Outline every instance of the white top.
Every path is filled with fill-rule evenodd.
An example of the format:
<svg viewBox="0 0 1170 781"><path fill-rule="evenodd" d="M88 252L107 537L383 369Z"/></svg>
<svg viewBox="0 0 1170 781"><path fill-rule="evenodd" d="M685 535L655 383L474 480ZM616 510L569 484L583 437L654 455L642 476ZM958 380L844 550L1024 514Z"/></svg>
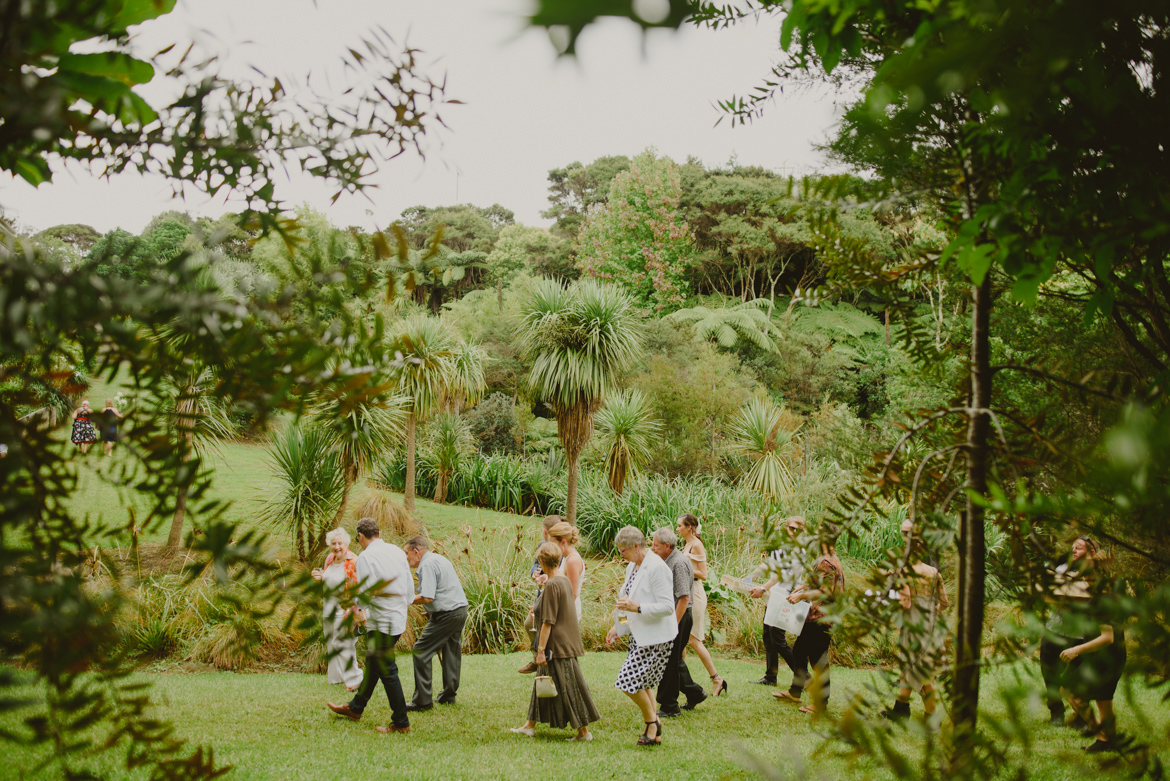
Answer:
<svg viewBox="0 0 1170 781"><path fill-rule="evenodd" d="M625 583L629 584L628 591L624 584L620 593L628 596L640 606L640 612L627 612L628 624L614 624L619 634L626 634L626 628L639 646L654 645L673 641L679 632L675 616L674 582L672 570L661 558L648 549L640 566L630 562L627 567Z"/></svg>
<svg viewBox="0 0 1170 781"><path fill-rule="evenodd" d="M414 596L414 585L412 573L405 553L402 549L379 538L375 538L358 556L356 571L360 591L367 591L379 582L388 581L381 592L371 598L364 594L359 594L357 602L369 610L367 626L371 630L396 636L405 632L408 607Z"/></svg>

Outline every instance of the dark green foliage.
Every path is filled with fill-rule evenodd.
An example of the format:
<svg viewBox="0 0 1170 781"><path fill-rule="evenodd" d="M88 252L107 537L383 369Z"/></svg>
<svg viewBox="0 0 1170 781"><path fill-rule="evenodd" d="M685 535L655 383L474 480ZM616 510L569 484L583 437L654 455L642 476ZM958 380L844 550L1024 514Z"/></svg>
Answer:
<svg viewBox="0 0 1170 781"><path fill-rule="evenodd" d="M575 162L563 168L550 170L548 175L550 208L540 214L543 218L556 220L554 230L563 237L572 240L576 239L589 207L606 202L613 177L630 168L630 159L624 155L602 157L587 165Z"/></svg>
<svg viewBox="0 0 1170 781"><path fill-rule="evenodd" d="M487 395L467 416L474 437L481 452L490 455L515 453L519 450L517 425L513 399L499 392Z"/></svg>

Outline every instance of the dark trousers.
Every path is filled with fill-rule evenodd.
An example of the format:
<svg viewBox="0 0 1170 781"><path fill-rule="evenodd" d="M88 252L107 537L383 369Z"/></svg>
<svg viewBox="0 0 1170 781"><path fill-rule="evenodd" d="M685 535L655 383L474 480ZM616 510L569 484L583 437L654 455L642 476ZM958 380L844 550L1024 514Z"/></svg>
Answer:
<svg viewBox="0 0 1170 781"><path fill-rule="evenodd" d="M394 653L394 648L400 636L371 631L366 634L367 651L364 677L361 685L348 706L356 713L363 712L379 681L383 683L392 713L392 723L399 727L409 726L409 721L404 694L401 685Z"/></svg>
<svg viewBox="0 0 1170 781"><path fill-rule="evenodd" d="M766 667L765 678L773 682L777 679L779 659L783 659L785 663L791 670L796 671L793 667L793 650L788 644L784 630L764 624L763 629L763 641L766 658Z"/></svg>
<svg viewBox="0 0 1170 781"><path fill-rule="evenodd" d="M1039 650L1041 675L1045 685L1046 693L1046 703L1052 715L1064 715L1064 702L1061 695L1060 686L1061 676L1066 664L1060 660L1060 652L1076 642L1066 637L1049 632L1045 632L1040 644Z"/></svg>
<svg viewBox="0 0 1170 781"><path fill-rule="evenodd" d="M662 679L657 690L657 702L662 709L668 712L679 711L678 700L680 692L685 696L688 704L696 705L707 697L704 689L693 681L687 665L683 658L683 653L687 646L693 624L692 610L688 607L678 624L678 634L673 643L670 656Z"/></svg>
<svg viewBox="0 0 1170 781"><path fill-rule="evenodd" d="M790 694L799 698L810 683L809 663L820 684L819 700L813 703L815 708L824 708L827 704L830 692L830 657L831 631L828 625L813 621L805 624L801 633L792 647L792 655L793 681L789 690Z"/></svg>
<svg viewBox="0 0 1170 781"><path fill-rule="evenodd" d="M467 607L460 607L452 610L432 613L425 627L416 641L412 650L415 688L412 701L416 706L425 707L432 704L432 659L437 654L441 654L441 664L443 688L438 697L440 702L454 701L459 685L461 666L461 648L462 634L467 618Z"/></svg>

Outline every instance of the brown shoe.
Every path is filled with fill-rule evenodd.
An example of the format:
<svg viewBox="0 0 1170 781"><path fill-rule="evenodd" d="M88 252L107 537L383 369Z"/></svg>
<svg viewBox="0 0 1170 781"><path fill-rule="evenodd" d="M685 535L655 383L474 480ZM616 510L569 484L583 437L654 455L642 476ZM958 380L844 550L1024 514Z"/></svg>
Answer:
<svg viewBox="0 0 1170 781"><path fill-rule="evenodd" d="M378 726L375 728L377 732L384 734L408 734L412 731L410 726L400 727L391 724L387 726Z"/></svg>
<svg viewBox="0 0 1170 781"><path fill-rule="evenodd" d="M521 674L528 674L536 672L538 667L535 661L532 661L520 668L516 671Z"/></svg>
<svg viewBox="0 0 1170 781"><path fill-rule="evenodd" d="M326 706L333 712L346 717L355 722L360 721L362 714L358 712L353 711L347 703L345 704L339 705L329 702Z"/></svg>

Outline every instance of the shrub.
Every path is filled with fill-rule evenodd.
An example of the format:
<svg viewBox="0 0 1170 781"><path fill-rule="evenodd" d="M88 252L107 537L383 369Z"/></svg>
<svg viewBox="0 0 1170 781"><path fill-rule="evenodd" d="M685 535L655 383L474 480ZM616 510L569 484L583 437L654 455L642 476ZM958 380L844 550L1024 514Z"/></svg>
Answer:
<svg viewBox="0 0 1170 781"><path fill-rule="evenodd" d="M512 399L503 393L496 392L489 395L467 414L473 436L480 451L486 454L512 454L519 451L518 423Z"/></svg>
<svg viewBox="0 0 1170 781"><path fill-rule="evenodd" d="M461 550L449 553L440 549L456 566L468 601L468 617L463 639L464 650L468 653L496 653L517 650L530 642L524 623L535 596L535 584L526 576L530 572L533 545L526 539L527 533L524 527L517 525L512 531L486 528L465 530L466 544Z"/></svg>

